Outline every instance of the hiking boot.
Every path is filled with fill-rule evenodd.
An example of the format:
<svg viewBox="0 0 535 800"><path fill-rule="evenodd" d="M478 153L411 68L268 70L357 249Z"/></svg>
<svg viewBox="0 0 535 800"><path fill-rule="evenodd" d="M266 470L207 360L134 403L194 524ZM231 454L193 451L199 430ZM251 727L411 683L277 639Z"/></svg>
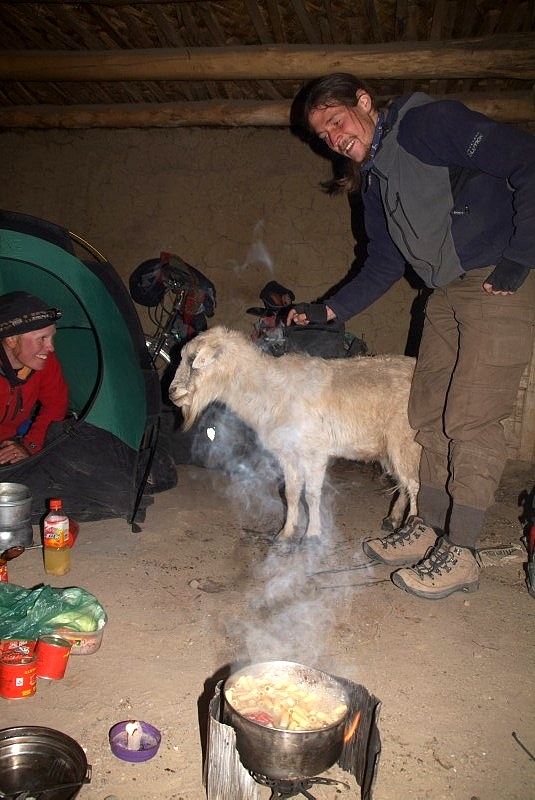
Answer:
<svg viewBox="0 0 535 800"><path fill-rule="evenodd" d="M447 537L442 537L426 558L412 568L403 568L393 573L391 577L395 585L416 596L428 599L441 599L457 591L473 592L479 588L479 565L471 548L461 547L450 542Z"/></svg>
<svg viewBox="0 0 535 800"><path fill-rule="evenodd" d="M429 549L435 545L437 536L434 530L428 526L418 517L411 517L403 527L388 536L366 540L362 545L364 553L373 559L391 566L412 565L417 563L425 556Z"/></svg>

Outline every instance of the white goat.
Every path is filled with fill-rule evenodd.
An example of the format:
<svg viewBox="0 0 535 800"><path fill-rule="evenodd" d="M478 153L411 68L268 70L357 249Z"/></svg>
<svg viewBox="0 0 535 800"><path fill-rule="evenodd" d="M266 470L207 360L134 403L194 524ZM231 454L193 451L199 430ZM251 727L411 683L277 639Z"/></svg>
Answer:
<svg viewBox="0 0 535 800"><path fill-rule="evenodd" d="M261 351L242 333L219 326L202 333L189 342L182 350L182 359L169 390L170 400L182 410L186 431L206 407L213 402L222 403L254 430L263 446L279 459L284 479L287 508L285 524L277 536L285 540L295 535L302 491L308 510L307 537L321 536L320 507L322 486L329 458L336 457L367 462L378 461L397 481L398 496L385 523L396 529L401 524L408 499L410 516L417 514L418 471L420 451L408 422L407 409L414 359L403 356L358 357L327 360L303 354L290 354L276 358Z"/></svg>

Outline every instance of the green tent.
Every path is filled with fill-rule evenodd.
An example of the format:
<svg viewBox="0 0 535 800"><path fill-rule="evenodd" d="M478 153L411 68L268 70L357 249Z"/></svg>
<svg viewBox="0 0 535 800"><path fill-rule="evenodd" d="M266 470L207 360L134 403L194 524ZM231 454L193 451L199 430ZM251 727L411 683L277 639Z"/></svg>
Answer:
<svg viewBox="0 0 535 800"><path fill-rule="evenodd" d="M65 510L80 520L124 515L130 523L142 516L140 501L157 443L160 413L160 388L157 374L151 365L137 313L125 286L111 265L87 242L65 229L43 220L12 212L0 211L0 294L15 291L30 291L52 306L61 308L62 316L58 321L55 345L69 388L69 419L63 424L61 433L51 440L40 453L22 464L0 468L0 480L24 482L33 491L35 516L45 513L47 498L56 495L63 497Z"/></svg>

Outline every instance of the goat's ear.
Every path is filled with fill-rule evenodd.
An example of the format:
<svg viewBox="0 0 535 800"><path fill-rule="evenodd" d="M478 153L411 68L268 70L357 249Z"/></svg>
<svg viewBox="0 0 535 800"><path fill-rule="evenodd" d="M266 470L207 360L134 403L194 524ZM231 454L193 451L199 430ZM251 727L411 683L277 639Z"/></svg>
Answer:
<svg viewBox="0 0 535 800"><path fill-rule="evenodd" d="M212 347L208 346L203 346L195 356L191 364L192 369L200 369L207 366L216 360L217 354L217 348Z"/></svg>

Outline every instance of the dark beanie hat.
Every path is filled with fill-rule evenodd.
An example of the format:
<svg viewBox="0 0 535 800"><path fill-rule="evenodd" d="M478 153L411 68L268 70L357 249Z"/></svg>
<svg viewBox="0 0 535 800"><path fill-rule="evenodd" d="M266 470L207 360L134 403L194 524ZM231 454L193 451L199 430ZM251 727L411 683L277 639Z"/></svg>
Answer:
<svg viewBox="0 0 535 800"><path fill-rule="evenodd" d="M17 291L0 296L0 338L24 333L47 327L61 317L61 311L56 308L50 308L39 298L27 292Z"/></svg>

